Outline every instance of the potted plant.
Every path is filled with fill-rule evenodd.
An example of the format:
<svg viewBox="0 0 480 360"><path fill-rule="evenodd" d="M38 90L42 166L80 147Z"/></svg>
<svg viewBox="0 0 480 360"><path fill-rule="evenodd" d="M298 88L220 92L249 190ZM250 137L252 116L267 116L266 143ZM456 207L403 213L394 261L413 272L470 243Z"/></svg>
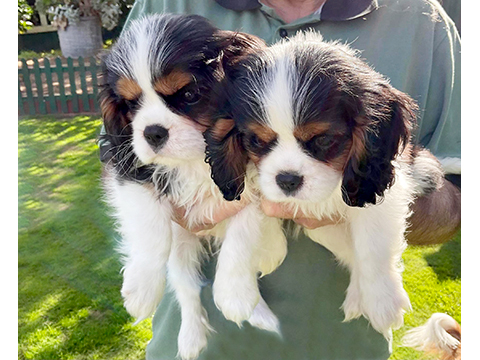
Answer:
<svg viewBox="0 0 480 360"><path fill-rule="evenodd" d="M102 48L103 44L101 26L109 30L113 29L118 23L121 13L119 0L36 0L35 6L39 13L46 12L50 19L52 24L56 26L62 53L64 57L70 57L74 58L92 56L98 53Z"/></svg>
<svg viewBox="0 0 480 360"><path fill-rule="evenodd" d="M26 1L27 0L18 0L18 29L19 33L23 33L25 32L33 26L32 21L31 23L31 18L33 14L33 10Z"/></svg>

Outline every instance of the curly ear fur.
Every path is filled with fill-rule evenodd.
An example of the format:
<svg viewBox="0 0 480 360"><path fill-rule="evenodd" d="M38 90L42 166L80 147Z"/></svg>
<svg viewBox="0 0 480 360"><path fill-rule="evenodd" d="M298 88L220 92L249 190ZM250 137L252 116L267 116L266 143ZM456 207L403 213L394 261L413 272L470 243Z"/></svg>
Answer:
<svg viewBox="0 0 480 360"><path fill-rule="evenodd" d="M136 162L137 158L133 151L131 122L128 115L128 108L124 101L118 97L110 86L105 84L102 88L99 94L99 101L106 134L100 136L110 143L109 148L104 156L104 161L111 165L115 168L117 174L121 179L143 182L149 180L153 173L153 169L147 166L137 167Z"/></svg>
<svg viewBox="0 0 480 360"><path fill-rule="evenodd" d="M220 48L220 71L222 78L216 90L216 95L218 102L216 121L204 134L206 142L206 162L210 164L212 178L223 194L224 198L228 201L239 200L244 188L244 181L248 160L248 156L243 146L242 134L235 125L234 120L230 119L230 107L228 95L226 91L227 85L232 79L231 71L239 61L247 55L266 47L265 42L256 36L238 32L219 30L215 36Z"/></svg>
<svg viewBox="0 0 480 360"><path fill-rule="evenodd" d="M229 69L235 65L244 57L256 51L263 49L267 46L263 40L255 36L246 33L223 30L218 30L213 37L218 41L218 45L220 48L220 58L223 70L228 72Z"/></svg>
<svg viewBox="0 0 480 360"><path fill-rule="evenodd" d="M210 164L211 170L211 176L215 183L219 188L227 201L240 200L240 195L244 189L244 182L248 160L247 154L243 146L242 136L236 127L233 119L218 119L214 125L206 131L204 135L207 143L206 150L206 162Z"/></svg>
<svg viewBox="0 0 480 360"><path fill-rule="evenodd" d="M394 182L395 170L392 162L403 150L409 141L417 107L415 103L410 97L387 84L381 84L378 91L363 94L356 99L357 105L361 110L353 119L352 146L349 159L344 169L342 187L342 193L343 199L348 206L363 207L368 203L376 204L377 196L383 197L384 193Z"/></svg>
<svg viewBox="0 0 480 360"><path fill-rule="evenodd" d="M111 150L114 159L119 160L117 148L127 142L131 141L132 132L129 119L127 114L128 108L122 99L120 99L109 85L103 85L99 94L99 100L102 117L106 133L103 137L109 141L113 146Z"/></svg>

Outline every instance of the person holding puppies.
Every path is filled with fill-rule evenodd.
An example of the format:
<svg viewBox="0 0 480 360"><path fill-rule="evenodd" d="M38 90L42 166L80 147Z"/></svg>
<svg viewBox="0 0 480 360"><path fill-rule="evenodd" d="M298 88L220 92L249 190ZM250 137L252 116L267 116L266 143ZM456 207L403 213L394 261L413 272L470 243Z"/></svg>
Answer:
<svg viewBox="0 0 480 360"><path fill-rule="evenodd" d="M325 41L337 40L361 51L361 55L374 69L387 77L395 88L408 94L417 102L420 110L417 127L414 131L415 141L429 149L440 161L448 179L459 179L460 171L460 38L452 21L436 1L409 0L400 2L389 0L319 0L303 1L281 0L195 0L137 0L129 16L126 26L133 20L150 13L171 13L194 14L204 16L220 29L246 32L261 38L269 44L294 35L297 31L312 29L322 34ZM344 324L341 307L349 279L348 272L339 266L328 251L304 236L289 233L288 254L283 264L274 273L259 280L262 295L280 320L283 337L245 325L242 329L224 319L213 303L211 283L207 282L202 291L202 300L216 333L212 334L207 348L200 354L199 359L215 360L220 359L283 359L388 359L392 346L362 318ZM460 189L452 182L446 181L442 191L426 194L414 203L409 243L416 244L448 241L460 226ZM174 359L180 316L174 297L167 294L158 308L153 319L153 337L147 348L147 360ZM272 202L262 201L262 210L269 216L292 220L308 229L337 223L343 219L313 219ZM237 213L247 204L242 201L231 203L230 207L218 210L205 226L190 230L201 231ZM211 281L215 266L215 256L203 268L205 276ZM178 207L175 211L177 221L181 226L189 227L183 220L184 209ZM100 143L101 153L106 154L109 144ZM438 206L439 202L448 206Z"/></svg>

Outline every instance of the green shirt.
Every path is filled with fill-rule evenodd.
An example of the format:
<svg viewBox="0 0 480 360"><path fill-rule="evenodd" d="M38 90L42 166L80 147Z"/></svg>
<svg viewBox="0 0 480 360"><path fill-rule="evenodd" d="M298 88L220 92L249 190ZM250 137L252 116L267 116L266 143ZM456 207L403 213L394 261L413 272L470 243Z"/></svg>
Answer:
<svg viewBox="0 0 480 360"><path fill-rule="evenodd" d="M416 133L416 141L426 146L440 158L448 158L447 173L460 173L460 40L457 30L440 5L435 0L382 0L376 1L354 0L329 0L318 14L313 14L288 24L281 20L271 8L249 0L228 1L200 0L137 0L129 16L129 21L145 14L162 12L203 15L219 28L244 31L258 36L272 44L283 36L292 36L296 31L312 28L321 33L325 40L340 40L361 51L362 57L379 72L390 78L393 86L409 94L418 102L420 109L419 123ZM252 328L247 322L242 329L224 319L213 303L211 288L215 258L205 265L205 274L209 280L202 291L202 301L208 313L211 325L218 331L210 337L208 347L200 355L199 360L306 360L387 359L390 353L389 346L383 336L375 332L364 318L342 324L343 314L340 309L349 280L348 272L339 266L327 250L303 236L294 239L289 236L289 252L285 261L274 273L261 279L260 284L262 295L281 322L283 340L268 332ZM174 359L177 352L177 337L180 324L179 308L172 293L167 293L153 317L153 337L147 348L147 360Z"/></svg>
<svg viewBox="0 0 480 360"><path fill-rule="evenodd" d="M148 13L159 13L163 12L201 15L209 19L213 24L222 29L243 31L261 37L270 44L280 40L282 34L292 35L297 31L311 28L321 33L325 40L340 40L361 51L361 56L376 70L389 78L394 87L409 94L418 103L420 110L415 141L427 147L440 159L446 172L459 174L461 153L460 140L461 129L460 122L460 38L453 22L436 0L380 0L376 1L354 0L329 0L324 6L320 14L314 14L287 24L277 16L273 9L259 4L251 10L237 11L229 9L218 3L234 4L236 1L193 0L137 0L129 16L129 20ZM256 1L237 1L237 3L256 3Z"/></svg>
<svg viewBox="0 0 480 360"><path fill-rule="evenodd" d="M204 273L208 280L202 291L202 303L207 311L210 324L217 331L210 336L207 348L203 350L198 359L204 360L387 360L390 355L389 344L381 334L377 333L363 317L347 323L342 322L344 318L343 312L340 308L345 298L345 292L349 283L349 272L344 268L339 266L331 253L302 234L297 238L289 237L288 254L284 262L275 272L260 279L259 286L263 297L280 322L283 339L272 333L252 327L248 322L244 322L241 329L234 323L226 320L214 304L212 293L212 284L214 276L215 259L204 266ZM146 360L174 360L177 352L177 337L180 327L180 311L172 293L167 293L157 309L152 322L153 337L147 347Z"/></svg>

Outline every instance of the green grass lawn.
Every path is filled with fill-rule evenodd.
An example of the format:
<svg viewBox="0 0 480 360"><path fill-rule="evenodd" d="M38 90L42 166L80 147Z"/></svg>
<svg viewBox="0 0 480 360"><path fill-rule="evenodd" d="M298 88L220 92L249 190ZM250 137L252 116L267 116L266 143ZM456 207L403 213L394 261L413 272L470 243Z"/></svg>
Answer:
<svg viewBox="0 0 480 360"><path fill-rule="evenodd" d="M134 327L133 320L124 310L120 294L121 278L118 257L114 250L115 236L107 208L102 201L100 181L101 168L97 153L96 139L101 123L98 117L79 116L66 119L44 117L21 119L19 123L19 187L19 236L18 241L19 307L19 359L112 359L144 359L145 347L151 336L149 319ZM404 327L394 333L394 351L390 359L421 359L423 355L413 350L399 347L399 341L405 330L423 323L434 312L446 312L460 322L460 289L461 285L460 256L461 241L459 233L453 241L443 245L424 247L410 247L404 254L405 266L404 281L413 305L413 312L406 315Z"/></svg>

